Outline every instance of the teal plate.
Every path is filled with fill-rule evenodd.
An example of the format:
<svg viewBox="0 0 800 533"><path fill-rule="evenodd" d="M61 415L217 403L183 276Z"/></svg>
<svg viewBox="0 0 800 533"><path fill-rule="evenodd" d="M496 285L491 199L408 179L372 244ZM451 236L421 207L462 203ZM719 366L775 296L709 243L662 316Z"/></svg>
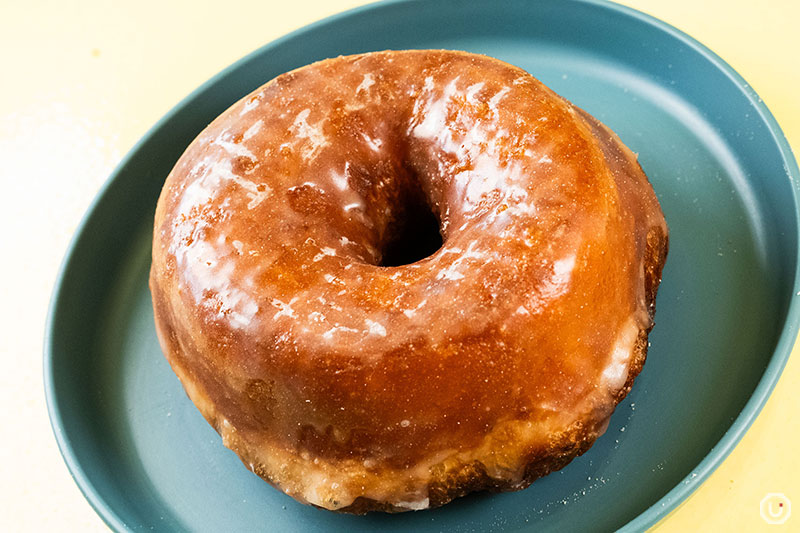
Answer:
<svg viewBox="0 0 800 533"><path fill-rule="evenodd" d="M654 524L698 487L734 447L761 409L787 360L798 330L798 169L784 136L758 96L728 65L690 37L641 13L609 3L558 0L489 2L467 1L393 1L367 6L321 21L273 42L236 63L190 95L157 124L126 157L99 194L71 244L54 292L46 335L44 384L52 423L60 449L79 487L106 523L115 530L280 531L400 531L585 530L642 529ZM607 432L586 454L520 493L471 495L437 510L392 515L342 516L300 505L248 472L194 408L164 359L156 339L147 283L153 214L160 187L176 159L202 128L234 101L280 73L325 57L377 49L446 48L486 53L522 67L614 129L639 156L661 202L671 231L671 248L659 296L657 320L648 361L632 391L614 414Z"/></svg>

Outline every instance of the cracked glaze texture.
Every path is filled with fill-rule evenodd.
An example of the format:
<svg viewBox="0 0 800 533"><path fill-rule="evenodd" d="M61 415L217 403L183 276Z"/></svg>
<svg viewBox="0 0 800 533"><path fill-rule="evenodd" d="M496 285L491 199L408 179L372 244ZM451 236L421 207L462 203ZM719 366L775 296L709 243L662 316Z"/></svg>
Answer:
<svg viewBox="0 0 800 533"><path fill-rule="evenodd" d="M374 509L395 511L440 505L473 489L519 489L589 448L642 367L667 245L667 227L653 191L631 152L605 126L556 95L523 70L488 57L450 51L403 51L334 58L283 74L238 102L208 126L184 153L165 183L156 212L151 283L157 328L164 352L193 401L248 467L298 500L330 509L358 512ZM427 204L437 217L444 243L436 253L413 264L380 267L382 256L415 206Z"/></svg>

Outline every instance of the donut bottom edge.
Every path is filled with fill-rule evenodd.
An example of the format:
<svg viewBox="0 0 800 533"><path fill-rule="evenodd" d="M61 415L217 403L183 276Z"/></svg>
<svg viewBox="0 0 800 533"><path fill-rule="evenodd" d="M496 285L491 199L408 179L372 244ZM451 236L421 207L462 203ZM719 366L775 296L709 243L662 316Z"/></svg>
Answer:
<svg viewBox="0 0 800 533"><path fill-rule="evenodd" d="M374 511L393 513L436 508L474 492L511 492L525 489L538 479L563 468L574 459L588 451L597 439L605 432L615 408L629 392L646 359L650 328L640 330L634 348L626 381L607 410L574 422L560 431L551 431L544 439L541 434L548 429L536 427L535 443L547 442L544 447L539 444L513 458L513 452L504 456L496 453L503 443L522 451L527 443L516 441L526 426L530 429L533 425L520 420L509 420L493 429L484 440L484 445L472 450L448 451L438 458L406 471L381 472L365 466L362 471L324 460L324 468L309 467L314 461L278 447L265 446L234 427L220 414L198 380L193 380L181 366L178 357L169 357L172 368L180 380L187 395L208 422L220 435L225 446L234 452L248 469L268 483L301 503L334 512L361 515ZM343 476L352 479L361 475L363 484L372 487L371 495L354 495L338 490L340 483L323 473L346 472ZM304 463L309 471L302 472ZM375 498L376 489L381 495Z"/></svg>

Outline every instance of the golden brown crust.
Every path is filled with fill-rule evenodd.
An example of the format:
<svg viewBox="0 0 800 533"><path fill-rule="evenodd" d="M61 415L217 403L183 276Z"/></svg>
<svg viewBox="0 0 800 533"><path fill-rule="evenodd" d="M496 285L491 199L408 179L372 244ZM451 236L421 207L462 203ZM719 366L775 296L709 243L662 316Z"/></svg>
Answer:
<svg viewBox="0 0 800 533"><path fill-rule="evenodd" d="M157 206L150 284L161 348L195 404L250 469L299 501L342 512L397 511L434 507L474 490L515 490L564 465L591 446L643 366L669 234L657 201L635 157L607 127L562 99L524 71L491 58L461 52L405 50L329 59L280 76L227 110L192 143L167 180ZM381 267L382 256L403 220L423 200L437 217L445 243L438 252L409 266Z"/></svg>
<svg viewBox="0 0 800 533"><path fill-rule="evenodd" d="M574 458L586 452L596 440L596 436L576 428L560 437L552 447L537 453L531 453L522 460L527 465L521 480L513 482L498 479L489 475L481 461L475 461L432 481L429 487L429 508L437 508L470 493L483 491L496 492L505 492L523 490L537 479L565 467ZM336 511L351 514L364 514L375 511L390 512L405 512L409 509L367 498L359 497L349 506Z"/></svg>

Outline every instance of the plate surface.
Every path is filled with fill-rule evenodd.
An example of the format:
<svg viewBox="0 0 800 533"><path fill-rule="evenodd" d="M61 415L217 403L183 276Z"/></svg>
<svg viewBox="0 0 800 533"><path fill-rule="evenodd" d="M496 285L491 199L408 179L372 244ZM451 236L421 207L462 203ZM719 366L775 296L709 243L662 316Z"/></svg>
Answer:
<svg viewBox="0 0 800 533"><path fill-rule="evenodd" d="M98 196L70 246L52 300L45 349L45 387L54 431L65 459L80 488L104 520L114 529L225 531L265 529L272 531L401 531L584 530L641 529L655 523L697 487L727 455L759 412L786 362L797 333L798 169L775 121L749 86L715 55L685 35L649 17L612 4L560 0L488 2L474 1L387 2L357 9L309 26L254 52L202 86L163 118L126 157ZM282 72L326 57L389 48L453 48L488 54L525 68L553 89L608 124L637 154L659 197L671 231L671 247L657 303L658 313L647 364L627 399L617 408L607 432L588 453L524 491L499 495L475 494L436 510L398 515L340 516L300 505L248 472L193 406L163 357L156 338L147 282L153 213L162 182L183 150L205 125L236 100Z"/></svg>

